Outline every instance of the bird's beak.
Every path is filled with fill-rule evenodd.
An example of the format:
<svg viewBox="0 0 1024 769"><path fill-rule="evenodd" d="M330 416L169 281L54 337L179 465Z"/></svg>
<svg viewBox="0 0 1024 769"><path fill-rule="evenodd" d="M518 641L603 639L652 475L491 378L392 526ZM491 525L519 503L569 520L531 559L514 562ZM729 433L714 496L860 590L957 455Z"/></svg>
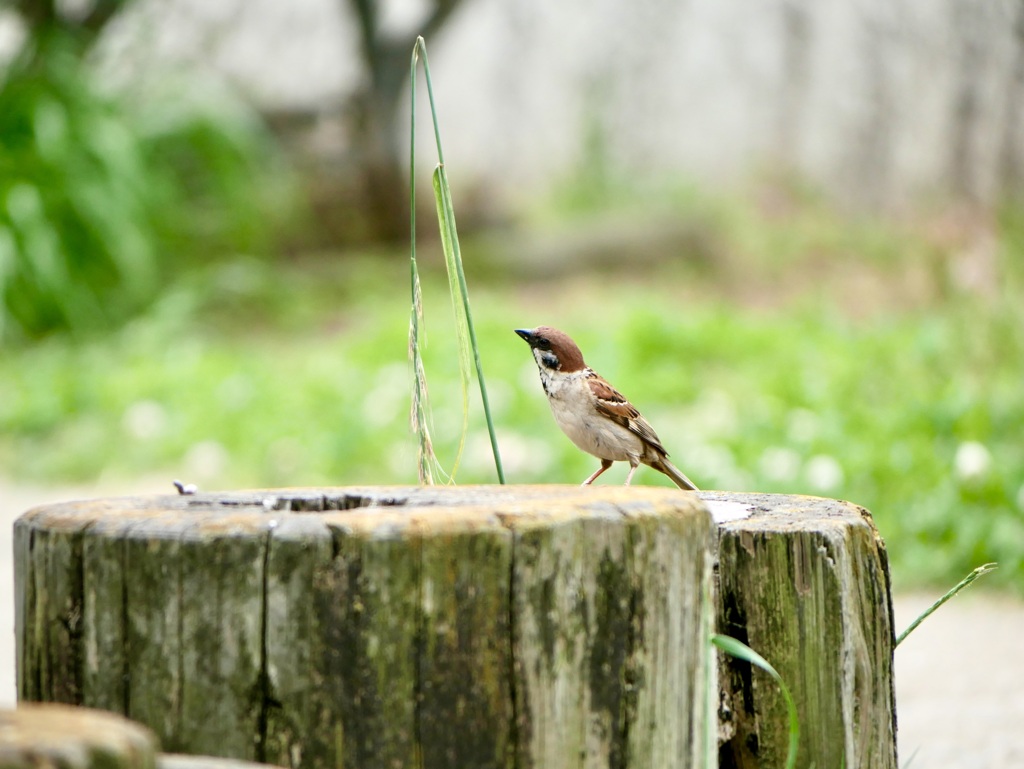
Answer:
<svg viewBox="0 0 1024 769"><path fill-rule="evenodd" d="M532 344L533 338L534 336L532 330L526 329L515 329L515 333L518 335L529 344Z"/></svg>

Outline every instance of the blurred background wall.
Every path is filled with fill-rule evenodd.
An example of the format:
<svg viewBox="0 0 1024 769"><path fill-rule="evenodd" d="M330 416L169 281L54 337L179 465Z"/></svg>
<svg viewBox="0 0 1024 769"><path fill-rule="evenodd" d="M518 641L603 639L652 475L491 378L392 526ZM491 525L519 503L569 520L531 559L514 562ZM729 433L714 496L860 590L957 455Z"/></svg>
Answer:
<svg viewBox="0 0 1024 769"><path fill-rule="evenodd" d="M362 138L352 124L352 110L370 79L372 56L397 43L395 78L406 75L411 39L434 13L444 17L427 32L447 143L458 148L458 173L511 200L595 159L635 173L686 172L709 184L730 184L758 167L794 171L844 204L887 208L947 195L987 202L1024 184L1024 4L1018 0L760 0L561 0L396 0L374 4L353 0L141 0L130 3L105 36L99 57L113 78L136 77L144 70L185 63L238 85L260 108L292 127L303 126L318 151L336 160Z"/></svg>

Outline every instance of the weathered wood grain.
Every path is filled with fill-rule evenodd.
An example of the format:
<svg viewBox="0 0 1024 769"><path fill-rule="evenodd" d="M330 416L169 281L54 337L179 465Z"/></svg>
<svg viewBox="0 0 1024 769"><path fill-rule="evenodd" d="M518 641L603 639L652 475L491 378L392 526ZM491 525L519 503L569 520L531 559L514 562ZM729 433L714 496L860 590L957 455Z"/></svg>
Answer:
<svg viewBox="0 0 1024 769"><path fill-rule="evenodd" d="M176 751L259 760L260 728L265 703L262 683L263 647L264 566L268 535L267 518L241 513L200 515L184 526L179 544L180 702L180 741L168 748Z"/></svg>
<svg viewBox="0 0 1024 769"><path fill-rule="evenodd" d="M513 555L511 533L500 523L493 506L454 508L442 516L419 516L414 522L421 558L418 609L422 647L418 656L417 707L419 746L424 766L471 766L486 769L513 766L515 749L512 653L509 580Z"/></svg>
<svg viewBox="0 0 1024 769"><path fill-rule="evenodd" d="M623 726L620 719L626 676L625 663L628 653L630 583L626 547L628 537L619 514L613 511L568 511L563 507L515 522L516 550L513 590L515 609L516 674L520 682L520 729L538 766L554 767L607 765L611 752L623 753Z"/></svg>
<svg viewBox="0 0 1024 769"><path fill-rule="evenodd" d="M357 510L350 515L323 515L330 536L331 558L317 567L312 593L315 630L310 638L297 641L311 660L312 685L318 689L314 722L323 725L318 730L299 734L295 743L314 764L329 761L357 767L374 765L393 767L415 765L417 750L417 659L421 642L417 618L421 567L418 542L408 536L408 517L384 509L377 520ZM287 648L267 648L270 660L293 653Z"/></svg>
<svg viewBox="0 0 1024 769"><path fill-rule="evenodd" d="M179 751L191 723L182 718L182 691L184 679L189 673L184 669L182 641L181 572L181 546L182 522L178 516L156 512L153 516L144 516L121 529L118 537L121 584L120 606L109 605L110 613L120 620L122 648L108 659L120 666L101 664L96 674L104 676L110 687L119 687L124 699L120 712L147 725L157 733L167 751ZM98 561L90 583L100 585L105 576ZM114 593L109 599L116 601L119 597Z"/></svg>
<svg viewBox="0 0 1024 769"><path fill-rule="evenodd" d="M94 535L83 538L83 638L82 701L95 708L122 713L128 713L128 643L125 613L126 586L125 581L125 528L133 525L131 520L120 516L110 515L97 520L89 527Z"/></svg>
<svg viewBox="0 0 1024 769"><path fill-rule="evenodd" d="M887 559L884 545L867 511L847 503L804 496L707 494L708 499L741 500L755 509L752 517L720 526L719 565L719 631L745 642L773 664L788 685L797 704L801 722L799 767L843 766L849 769L895 769L895 707L892 681L893 630ZM723 678L730 712L724 722L728 735L719 758L722 769L783 765L788 741L786 707L775 683L766 674L741 661L723 657Z"/></svg>
<svg viewBox="0 0 1024 769"><path fill-rule="evenodd" d="M339 602L330 595L331 571L334 558L332 535L322 516L281 514L272 516L267 525L271 530L266 568L265 653L265 685L266 707L263 728L264 760L286 766L306 765L306 756L326 756L335 743L335 729L329 718L332 703L342 696L330 671L323 670L318 664L326 659L331 642L327 633L329 619Z"/></svg>
<svg viewBox="0 0 1024 769"><path fill-rule="evenodd" d="M19 681L23 699L75 704L81 703L82 636L82 532L87 524L73 515L56 515L44 525L15 526L16 602L16 624L27 643L18 645L17 660L24 679Z"/></svg>
<svg viewBox="0 0 1024 769"><path fill-rule="evenodd" d="M702 522L691 516L671 515L667 509L665 515L639 517L632 528L635 594L632 691L636 692L636 718L629 731L627 747L633 766L667 766L680 759L684 766L697 767L705 765L706 751L715 739L715 714L713 706L718 693L714 655L703 653L715 623L713 575L715 541L704 542ZM694 701L707 704L703 710L692 711ZM686 723L685 730L674 725Z"/></svg>
<svg viewBox="0 0 1024 769"><path fill-rule="evenodd" d="M538 766L562 767L699 765L708 712L693 704L706 702L710 656L706 652L709 618L711 557L705 520L664 508L654 516L624 495L576 508L560 506L517 517L510 522L516 536L513 586L517 672L523 739Z"/></svg>

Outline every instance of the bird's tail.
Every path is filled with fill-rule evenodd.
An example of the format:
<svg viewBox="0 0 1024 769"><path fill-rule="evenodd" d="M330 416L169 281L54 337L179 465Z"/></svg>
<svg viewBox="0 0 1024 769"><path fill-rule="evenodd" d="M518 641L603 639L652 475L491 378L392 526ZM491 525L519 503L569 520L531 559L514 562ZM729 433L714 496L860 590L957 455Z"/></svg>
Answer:
<svg viewBox="0 0 1024 769"><path fill-rule="evenodd" d="M686 490L698 490L695 484L684 474L664 457L651 465L655 469L665 474L680 488Z"/></svg>

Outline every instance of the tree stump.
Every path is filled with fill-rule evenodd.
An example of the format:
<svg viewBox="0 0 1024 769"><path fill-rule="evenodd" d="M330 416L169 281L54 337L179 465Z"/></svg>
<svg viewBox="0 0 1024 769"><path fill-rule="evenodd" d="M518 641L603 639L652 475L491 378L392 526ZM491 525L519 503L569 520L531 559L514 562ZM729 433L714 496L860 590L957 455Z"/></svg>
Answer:
<svg viewBox="0 0 1024 769"><path fill-rule="evenodd" d="M152 731L119 715L85 708L56 704L23 704L15 710L0 710L0 766L4 769L38 769L43 768L66 769L269 769L265 765L209 756L188 756L157 753L157 741Z"/></svg>
<svg viewBox="0 0 1024 769"><path fill-rule="evenodd" d="M154 735L146 728L113 714L61 705L43 705L23 705L14 710L0 710L0 767L7 769L37 769L41 767L55 767L59 769L157 769L157 747Z"/></svg>
<svg viewBox="0 0 1024 769"><path fill-rule="evenodd" d="M710 493L700 495L710 504L735 500L751 507L752 516L719 525L718 632L743 641L771 663L787 683L800 713L799 767L840 767L870 769L896 769L896 717L892 670L894 639L888 565L885 547L868 511L846 502L802 496ZM765 672L722 654L720 661L723 707L719 720L721 769L747 769L784 766L788 743L787 708L777 685Z"/></svg>
<svg viewBox="0 0 1024 769"><path fill-rule="evenodd" d="M20 699L68 702L118 711L153 728L166 750L227 756L294 766L637 767L701 766L714 750L713 706L717 693L709 636L713 622L714 526L696 496L667 489L547 487L464 487L297 490L102 500L37 508L16 521L15 542L18 691Z"/></svg>

